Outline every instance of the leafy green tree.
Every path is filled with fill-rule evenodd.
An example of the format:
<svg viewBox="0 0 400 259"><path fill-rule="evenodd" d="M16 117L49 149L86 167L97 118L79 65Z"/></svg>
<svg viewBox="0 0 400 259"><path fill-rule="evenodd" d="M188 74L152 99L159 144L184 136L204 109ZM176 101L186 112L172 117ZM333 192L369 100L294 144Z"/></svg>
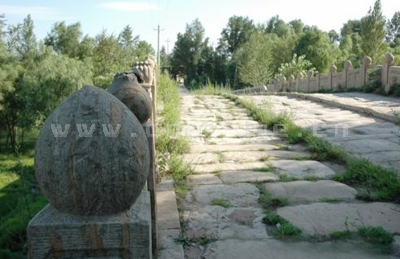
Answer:
<svg viewBox="0 0 400 259"><path fill-rule="evenodd" d="M299 19L296 19L291 21L290 20L289 24L297 35L301 35L303 32L304 27L304 23Z"/></svg>
<svg viewBox="0 0 400 259"><path fill-rule="evenodd" d="M135 62L139 60L140 61L144 60L147 56L151 55L155 56L155 51L151 44L143 40L140 40L137 44L136 46L134 60L131 60Z"/></svg>
<svg viewBox="0 0 400 259"><path fill-rule="evenodd" d="M361 19L361 33L360 31L361 39L361 47L363 54L371 57L374 64L376 64L380 62L388 48L387 44L384 42L386 33L385 28L386 22L384 16L382 15L381 4L380 0L377 0L374 5L373 9L370 8L367 15Z"/></svg>
<svg viewBox="0 0 400 259"><path fill-rule="evenodd" d="M360 34L361 30L361 21L359 20L348 20L343 26L341 29L340 34L341 38L343 38L348 35L350 35L354 33L356 33Z"/></svg>
<svg viewBox="0 0 400 259"><path fill-rule="evenodd" d="M239 48L246 42L247 42L251 35L255 30L256 28L252 21L247 17L235 16L230 17L227 25L222 31L220 40L227 44L224 44L227 48L228 55L233 56L234 52Z"/></svg>
<svg viewBox="0 0 400 259"><path fill-rule="evenodd" d="M48 34L44 40L45 45L52 46L57 53L66 55L72 58L78 57L80 40L82 36L81 25L79 22L72 24L67 26L64 21L62 22L58 22L54 24L51 30Z"/></svg>
<svg viewBox="0 0 400 259"><path fill-rule="evenodd" d="M188 83L198 83L199 81L198 65L199 65L204 47L206 47L207 43L205 40L205 31L203 26L200 21L197 19L190 24L186 24L186 30L184 34L179 33L177 36L177 40L171 54L171 65L176 68L183 67L185 71L187 78Z"/></svg>
<svg viewBox="0 0 400 259"><path fill-rule="evenodd" d="M340 37L338 33L334 30L330 30L328 33L329 38L331 42L331 43L336 44L338 44L340 39Z"/></svg>
<svg viewBox="0 0 400 259"><path fill-rule="evenodd" d="M20 87L19 92L23 99L25 106L23 126L27 127L33 125L40 125L49 114L58 106L60 102L73 92L79 89L83 86L92 84L91 78L92 74L89 68L81 61L69 58L63 55L57 55L47 54L44 59L27 69L18 85Z"/></svg>
<svg viewBox="0 0 400 259"><path fill-rule="evenodd" d="M21 55L23 60L32 60L37 50L37 46L36 37L34 33L34 24L32 19L30 15L29 15L24 19L23 23L20 28L18 35L18 43L16 49L20 56Z"/></svg>
<svg viewBox="0 0 400 259"><path fill-rule="evenodd" d="M117 72L125 71L129 71L132 67L121 65L121 59L124 58L120 49L118 38L113 35L108 35L106 31L104 30L95 37L95 47L93 50L93 81L94 85L102 88L106 88L112 83L114 76Z"/></svg>
<svg viewBox="0 0 400 259"><path fill-rule="evenodd" d="M271 47L272 43L268 36L262 33L253 33L248 41L238 50L236 55L236 59L238 66L237 76L240 81L247 85L257 86L266 85L273 74L272 70L270 68L272 60L271 59Z"/></svg>
<svg viewBox="0 0 400 259"><path fill-rule="evenodd" d="M299 74L306 75L306 72L309 70L315 71L315 68L313 67L311 62L305 59L305 56L297 56L297 54L294 54L292 59L290 62L281 64L280 69L279 67L278 74L274 77L277 78L283 78L283 77L287 79L290 75L297 77Z"/></svg>
<svg viewBox="0 0 400 259"><path fill-rule="evenodd" d="M397 47L395 46L400 46L400 11L396 11L398 12L395 12L392 18L393 19L388 20L387 25L387 31L386 40L390 45L393 48Z"/></svg>
<svg viewBox="0 0 400 259"><path fill-rule="evenodd" d="M354 67L358 67L360 66L363 55L361 48L361 36L357 33L353 33L347 35L341 39L339 47L341 51L340 60L337 60L341 62L345 60L350 60L354 66ZM340 65L339 68L340 70Z"/></svg>
<svg viewBox="0 0 400 259"><path fill-rule="evenodd" d="M120 33L118 38L121 46L127 47L131 47L136 46L139 40L139 36L135 36L134 37L132 28L128 25L127 26L126 25L121 33Z"/></svg>
<svg viewBox="0 0 400 259"><path fill-rule="evenodd" d="M306 29L303 35L300 39L295 49L295 53L300 56L305 56L307 60L311 62L318 72L327 72L328 68L336 61L340 53L337 47L332 44L327 33L322 31L315 27L310 28Z"/></svg>

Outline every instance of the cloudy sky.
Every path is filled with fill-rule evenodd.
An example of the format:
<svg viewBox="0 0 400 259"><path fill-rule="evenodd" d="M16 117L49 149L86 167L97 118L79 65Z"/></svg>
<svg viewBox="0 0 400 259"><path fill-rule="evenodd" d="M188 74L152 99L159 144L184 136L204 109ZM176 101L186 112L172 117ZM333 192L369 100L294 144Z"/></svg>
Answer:
<svg viewBox="0 0 400 259"><path fill-rule="evenodd" d="M287 22L296 19L301 19L306 25L315 25L326 32L332 29L339 31L343 24L350 19L359 19L367 14L369 8L373 6L375 0L337 0L333 1L319 0L141 0L119 1L71 0L67 1L57 0L53 1L45 0L0 0L0 14L4 12L8 24L16 24L22 22L27 15L31 14L35 24L35 32L38 39L43 39L50 30L52 25L58 21L65 21L68 25L80 21L84 33L94 37L104 29L109 33L119 34L124 27L129 24L133 29L135 35L139 35L141 40L145 40L150 43L156 48L157 44L157 26L160 25L160 44L171 50L179 32L183 33L187 24L198 18L205 28L206 36L210 38L210 42L216 44L222 30L226 26L228 19L234 15L241 16L247 16L256 23L263 23L273 16L277 15ZM387 19L392 17L395 12L400 10L400 0L381 0L383 12Z"/></svg>

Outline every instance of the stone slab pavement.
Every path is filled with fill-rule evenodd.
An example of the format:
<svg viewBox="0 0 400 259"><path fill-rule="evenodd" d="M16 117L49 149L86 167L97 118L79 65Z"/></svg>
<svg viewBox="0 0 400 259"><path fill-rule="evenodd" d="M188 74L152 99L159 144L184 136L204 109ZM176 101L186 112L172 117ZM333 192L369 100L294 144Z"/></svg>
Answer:
<svg viewBox="0 0 400 259"><path fill-rule="evenodd" d="M300 96L308 98L307 99L284 96L273 95L263 96L244 96L240 98L246 98L261 106L271 103L275 112L280 113L285 113L292 117L295 124L301 127L306 128L312 131L314 135L325 139L338 146L342 147L351 154L365 158L376 164L400 172L400 127L393 122L363 113L347 110L345 103L350 103L354 106L358 106L362 109L369 105L371 110L378 111L386 116L393 115L393 111L400 111L400 101L396 99L368 94L358 93L347 93L345 94L316 95L310 94ZM342 108L311 100L310 96L318 96L319 99L330 100L335 103L339 103L343 104Z"/></svg>
<svg viewBox="0 0 400 259"><path fill-rule="evenodd" d="M287 95L295 97L324 103L341 108L358 112L384 119L395 123L399 121L400 117L400 98L383 96L375 94L370 93L352 92L346 93L320 94L318 93L312 94L290 93Z"/></svg>
<svg viewBox="0 0 400 259"><path fill-rule="evenodd" d="M245 109L237 107L234 103L220 96L199 96L184 94L181 101L182 122L186 129L181 133L190 139L191 151L183 157L196 171L187 178L187 194L177 202L171 181L162 182L157 187L158 220L160 247L159 258L196 258L217 259L253 258L258 259L279 258L344 259L395 258L396 252L389 254L382 254L380 250L360 240L352 240L345 242L307 242L308 235L318 233L326 234L342 230L349 221L385 227L389 232L396 232L400 223L399 205L387 203L366 203L356 199L357 192L354 188L331 180L332 176L337 173L337 166L310 160L311 155L298 145L288 145L277 135L252 120ZM299 240L289 242L275 238L274 231L280 226L267 226L262 222L265 212L260 201L261 191L268 193L274 198L284 198L288 201L287 205L275 211L304 232ZM313 117L319 110L303 109L310 120L318 120ZM335 108L328 118L333 121L339 109ZM391 144L395 145L394 138L385 137ZM314 182L307 180L309 177L321 179ZM270 98L269 97L252 97L254 101L258 102L257 98ZM354 116L346 111L343 116ZM362 127L364 122L352 125ZM382 147L382 151L389 151ZM298 121L307 121L303 118Z"/></svg>

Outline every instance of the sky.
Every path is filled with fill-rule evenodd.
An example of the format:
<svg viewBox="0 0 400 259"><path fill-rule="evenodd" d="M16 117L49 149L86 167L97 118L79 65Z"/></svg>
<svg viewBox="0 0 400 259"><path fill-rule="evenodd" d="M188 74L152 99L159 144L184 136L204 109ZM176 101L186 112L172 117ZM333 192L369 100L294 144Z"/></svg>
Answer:
<svg viewBox="0 0 400 259"><path fill-rule="evenodd" d="M117 1L105 0L51 0L0 0L0 14L5 14L6 23L15 25L22 22L27 15L31 14L35 27L35 34L39 40L45 38L50 31L53 24L57 22L65 21L67 25L80 22L84 36L87 34L93 37L104 30L111 34L118 35L126 25L130 25L133 30L134 35L139 35L140 39L149 42L157 50L157 29L160 25L160 49L163 45L170 54L172 50L178 33L184 33L186 26L198 18L205 29L206 36L210 39L210 43L216 46L222 30L226 27L230 16L246 16L253 20L255 24L263 24L272 17L277 15L286 22L296 19L301 19L305 25L314 25L325 31L335 30L339 32L344 23L351 19L359 19L366 15L368 11L374 4L375 0L336 0L332 1L320 0L121 0ZM394 13L400 10L400 0L381 0L383 15L388 19L392 18Z"/></svg>

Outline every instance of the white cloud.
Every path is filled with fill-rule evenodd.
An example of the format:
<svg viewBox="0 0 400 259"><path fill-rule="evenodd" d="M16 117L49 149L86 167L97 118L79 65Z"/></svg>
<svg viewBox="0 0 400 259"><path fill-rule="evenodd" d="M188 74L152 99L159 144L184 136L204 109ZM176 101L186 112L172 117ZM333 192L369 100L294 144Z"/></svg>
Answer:
<svg viewBox="0 0 400 259"><path fill-rule="evenodd" d="M121 11L139 11L154 10L158 9L158 6L154 4L146 3L137 3L119 2L112 2L108 3L104 3L97 6L100 8L109 9Z"/></svg>
<svg viewBox="0 0 400 259"><path fill-rule="evenodd" d="M4 13L6 17L9 16L13 15L22 16L27 16L29 13L34 19L43 20L57 20L61 19L68 20L66 19L71 19L74 17L65 17L63 16L54 8L35 6L10 5L0 5L0 9L1 11L0 13Z"/></svg>

